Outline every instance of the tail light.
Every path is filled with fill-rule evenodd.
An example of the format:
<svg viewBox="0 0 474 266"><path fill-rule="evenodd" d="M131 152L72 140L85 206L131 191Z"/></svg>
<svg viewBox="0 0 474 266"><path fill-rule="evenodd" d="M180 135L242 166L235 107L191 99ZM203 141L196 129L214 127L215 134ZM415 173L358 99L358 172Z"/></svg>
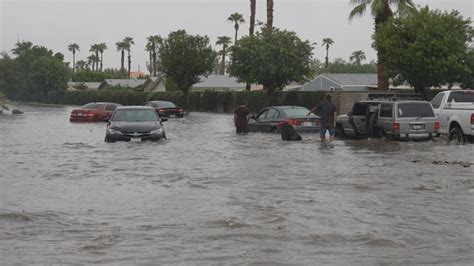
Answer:
<svg viewBox="0 0 474 266"><path fill-rule="evenodd" d="M162 109L158 109L157 112L160 112L158 113L163 112L166 110Z"/></svg>
<svg viewBox="0 0 474 266"><path fill-rule="evenodd" d="M179 108L178 112L179 111L180 112L184 112L184 109L183 108Z"/></svg>
<svg viewBox="0 0 474 266"><path fill-rule="evenodd" d="M392 126L392 132L395 133L400 133L400 124L398 123L393 123Z"/></svg>
<svg viewBox="0 0 474 266"><path fill-rule="evenodd" d="M437 120L434 124L434 131L437 132L439 131L440 127L440 122L438 121Z"/></svg>
<svg viewBox="0 0 474 266"><path fill-rule="evenodd" d="M471 124L472 125L474 125L474 113L472 114L471 115L471 120L470 118Z"/></svg>
<svg viewBox="0 0 474 266"><path fill-rule="evenodd" d="M286 122L288 122L288 124L294 126L299 124L297 119L290 119Z"/></svg>

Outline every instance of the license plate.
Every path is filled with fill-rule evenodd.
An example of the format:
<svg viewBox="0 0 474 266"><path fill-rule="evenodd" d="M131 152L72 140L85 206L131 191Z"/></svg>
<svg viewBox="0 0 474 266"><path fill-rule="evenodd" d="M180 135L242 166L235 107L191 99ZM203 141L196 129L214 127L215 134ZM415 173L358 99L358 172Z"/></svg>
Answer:
<svg viewBox="0 0 474 266"><path fill-rule="evenodd" d="M174 114L170 114L170 116L168 117L173 118L177 116Z"/></svg>
<svg viewBox="0 0 474 266"><path fill-rule="evenodd" d="M314 124L311 122L303 122L303 126L311 126Z"/></svg>
<svg viewBox="0 0 474 266"><path fill-rule="evenodd" d="M420 130L424 128L423 125L412 125L412 129L416 130Z"/></svg>
<svg viewBox="0 0 474 266"><path fill-rule="evenodd" d="M81 113L77 113L77 116L83 116L83 114Z"/></svg>
<svg viewBox="0 0 474 266"><path fill-rule="evenodd" d="M131 142L141 142L141 138L131 138Z"/></svg>

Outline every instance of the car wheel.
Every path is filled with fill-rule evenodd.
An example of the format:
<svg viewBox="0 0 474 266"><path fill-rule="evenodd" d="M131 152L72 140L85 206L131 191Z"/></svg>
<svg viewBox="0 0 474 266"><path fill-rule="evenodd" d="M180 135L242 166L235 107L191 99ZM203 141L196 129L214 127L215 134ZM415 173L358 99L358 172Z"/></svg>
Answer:
<svg viewBox="0 0 474 266"><path fill-rule="evenodd" d="M464 144L466 141L466 139L461 129L462 128L460 128L456 126L450 130L448 140L449 138L449 143L452 143L457 145Z"/></svg>
<svg viewBox="0 0 474 266"><path fill-rule="evenodd" d="M275 127L273 127L270 132L273 133L277 133L280 131Z"/></svg>
<svg viewBox="0 0 474 266"><path fill-rule="evenodd" d="M104 141L107 143L110 143L115 142L115 141L106 136Z"/></svg>
<svg viewBox="0 0 474 266"><path fill-rule="evenodd" d="M346 135L344 131L344 130L341 125L338 124L336 127L335 132L336 130L336 137L340 139L342 139L346 137Z"/></svg>

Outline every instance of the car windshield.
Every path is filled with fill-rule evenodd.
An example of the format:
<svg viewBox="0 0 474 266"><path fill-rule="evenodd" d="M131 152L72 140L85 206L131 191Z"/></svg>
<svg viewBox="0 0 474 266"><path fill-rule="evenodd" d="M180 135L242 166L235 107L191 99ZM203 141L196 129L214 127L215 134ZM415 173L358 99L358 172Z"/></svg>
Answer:
<svg viewBox="0 0 474 266"><path fill-rule="evenodd" d="M158 117L155 111L153 110L148 110L138 109L134 110L133 109L129 110L117 110L114 115L112 119L112 121L136 122L153 121L158 121Z"/></svg>
<svg viewBox="0 0 474 266"><path fill-rule="evenodd" d="M305 116L309 113L309 110L307 108L301 107L295 107L291 108L287 108L283 109L282 110L287 117ZM316 116L313 114L311 114L311 116Z"/></svg>
<svg viewBox="0 0 474 266"><path fill-rule="evenodd" d="M474 91L460 91L456 92L451 92L448 99L448 102L457 102L470 103L474 103Z"/></svg>
<svg viewBox="0 0 474 266"><path fill-rule="evenodd" d="M100 104L94 103L91 103L87 104L81 107L80 109L87 110L94 110L98 109L99 105Z"/></svg>
<svg viewBox="0 0 474 266"><path fill-rule="evenodd" d="M177 106L173 103L171 102L167 102L166 101L162 102L159 102L155 103L157 105L154 105L160 108L174 108Z"/></svg>
<svg viewBox="0 0 474 266"><path fill-rule="evenodd" d="M431 106L429 103L400 103L398 106L398 117L433 117L435 116Z"/></svg>

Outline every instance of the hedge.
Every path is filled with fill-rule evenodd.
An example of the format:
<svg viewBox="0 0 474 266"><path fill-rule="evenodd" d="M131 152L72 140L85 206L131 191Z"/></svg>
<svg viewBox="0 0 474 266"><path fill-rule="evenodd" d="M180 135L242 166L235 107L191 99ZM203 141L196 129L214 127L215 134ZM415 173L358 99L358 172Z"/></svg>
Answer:
<svg viewBox="0 0 474 266"><path fill-rule="evenodd" d="M215 91L197 91L189 93L188 97L189 101L187 108L190 111L217 112L232 112L235 107L241 102L246 102L251 112L256 112L269 105L296 105L311 108L323 100L325 96L325 92L280 92L276 92L272 95L268 95L267 91L247 91L231 92L227 91L223 92ZM158 100L172 101L180 106L185 106L185 96L180 92L175 91L161 92L112 91L110 90L102 91L72 91L60 92L52 91L45 94L38 94L30 95L28 101L56 104L79 105L83 105L90 102L115 102L124 105L142 105L145 101ZM437 94L440 90L431 90L424 95L429 100Z"/></svg>

